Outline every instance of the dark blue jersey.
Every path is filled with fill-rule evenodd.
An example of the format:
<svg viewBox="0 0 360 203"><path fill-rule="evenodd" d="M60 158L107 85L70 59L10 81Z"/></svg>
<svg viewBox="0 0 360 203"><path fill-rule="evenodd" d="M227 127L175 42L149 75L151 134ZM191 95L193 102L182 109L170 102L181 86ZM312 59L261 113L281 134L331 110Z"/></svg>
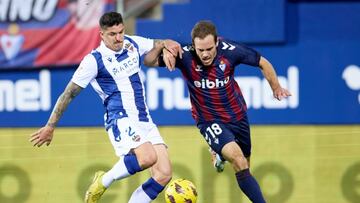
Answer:
<svg viewBox="0 0 360 203"><path fill-rule="evenodd" d="M245 64L253 66L259 66L260 54L254 50L241 44L230 41L224 39L220 39L217 49L217 54L211 66L203 66L194 49L190 46L184 47L183 59L177 58L176 63L176 67L180 69L187 84L189 90L192 108L192 115L197 122L204 121L211 121L218 120L224 122L228 122L241 119L246 112L247 108L241 91L237 83L234 78L234 70L237 65L241 64Z"/></svg>

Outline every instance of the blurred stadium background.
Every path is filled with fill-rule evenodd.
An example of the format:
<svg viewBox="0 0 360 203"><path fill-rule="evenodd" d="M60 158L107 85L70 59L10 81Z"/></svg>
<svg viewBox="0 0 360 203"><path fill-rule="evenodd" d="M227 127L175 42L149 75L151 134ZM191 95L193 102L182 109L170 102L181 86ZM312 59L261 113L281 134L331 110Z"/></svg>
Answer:
<svg viewBox="0 0 360 203"><path fill-rule="evenodd" d="M153 38L172 38L185 45L191 42L190 31L195 22L202 19L210 19L217 25L220 36L242 42L257 49L272 62L276 69L282 84L292 92L293 96L281 102L272 99L270 89L257 69L245 66L238 66L236 74L249 108L253 145L252 170L261 185L269 203L360 203L360 197L360 22L360 0L230 0L224 1L206 0L29 0L1 0L0 8L0 203L36 203L81 202L93 174L98 169L109 169L117 159L102 126L103 110L100 100L90 87L85 89L73 102L63 116L50 147L34 148L28 141L29 135L38 128L45 124L53 106L83 56L99 44L97 21L104 11L117 10L124 14L127 33ZM143 67L148 104L164 138L168 144L174 170L174 178L187 178L196 184L199 194L199 203L219 203L248 202L236 185L231 168L227 165L224 174L218 175L211 166L207 148L191 118L188 94L178 71L170 73L163 69L149 69ZM127 180L116 183L105 195L101 203L126 202L132 192L149 174L142 173ZM165 202L162 193L155 203Z"/></svg>

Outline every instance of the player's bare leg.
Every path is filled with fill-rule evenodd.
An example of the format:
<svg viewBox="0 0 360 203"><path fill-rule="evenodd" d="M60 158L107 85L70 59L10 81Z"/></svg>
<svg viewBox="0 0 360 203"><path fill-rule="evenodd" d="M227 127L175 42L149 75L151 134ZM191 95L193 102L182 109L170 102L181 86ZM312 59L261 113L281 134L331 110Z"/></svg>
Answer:
<svg viewBox="0 0 360 203"><path fill-rule="evenodd" d="M145 183L138 187L133 193L128 203L140 203L138 202L146 203L150 202L156 198L159 193L163 190L167 183L171 180L172 176L172 171L171 166L166 147L162 143L157 145L153 145L157 155L157 162L151 166L150 171L152 177L148 179Z"/></svg>
<svg viewBox="0 0 360 203"><path fill-rule="evenodd" d="M170 181L172 177L172 170L170 161L168 153L166 146L162 144L157 144L159 145L154 145L155 150L158 156L158 160L157 163L152 166L150 170L151 172L151 176L159 183L164 186L168 184Z"/></svg>
<svg viewBox="0 0 360 203"><path fill-rule="evenodd" d="M237 172L244 170L249 168L248 162L239 146L236 142L231 142L227 144L222 148L222 156L228 161L232 164L233 169Z"/></svg>

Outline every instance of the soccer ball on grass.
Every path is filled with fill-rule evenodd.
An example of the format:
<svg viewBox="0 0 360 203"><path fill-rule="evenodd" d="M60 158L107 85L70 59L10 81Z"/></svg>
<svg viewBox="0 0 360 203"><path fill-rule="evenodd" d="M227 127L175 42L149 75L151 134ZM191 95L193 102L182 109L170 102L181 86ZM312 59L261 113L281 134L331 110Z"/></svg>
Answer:
<svg viewBox="0 0 360 203"><path fill-rule="evenodd" d="M166 203L196 203L197 199L197 193L195 185L190 181L185 179L178 179L174 180L170 183L165 191L165 197Z"/></svg>

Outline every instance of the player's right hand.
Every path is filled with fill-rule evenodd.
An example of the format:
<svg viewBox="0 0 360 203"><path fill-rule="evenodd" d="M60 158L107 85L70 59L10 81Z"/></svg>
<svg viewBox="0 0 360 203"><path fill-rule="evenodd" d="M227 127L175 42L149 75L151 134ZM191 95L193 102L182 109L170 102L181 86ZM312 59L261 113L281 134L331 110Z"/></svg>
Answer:
<svg viewBox="0 0 360 203"><path fill-rule="evenodd" d="M33 146L37 146L39 147L46 143L47 147L51 142L53 137L54 127L48 126L46 126L40 129L36 132L32 134L29 140L33 145Z"/></svg>

